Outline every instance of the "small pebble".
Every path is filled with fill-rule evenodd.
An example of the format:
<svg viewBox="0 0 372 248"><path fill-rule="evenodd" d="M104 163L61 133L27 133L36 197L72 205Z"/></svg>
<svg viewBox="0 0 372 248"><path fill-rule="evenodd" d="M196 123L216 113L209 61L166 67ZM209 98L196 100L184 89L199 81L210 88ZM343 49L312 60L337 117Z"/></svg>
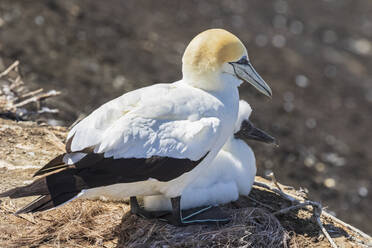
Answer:
<svg viewBox="0 0 372 248"><path fill-rule="evenodd" d="M323 184L328 188L334 188L336 186L336 182L335 179L331 178L328 178L324 180Z"/></svg>
<svg viewBox="0 0 372 248"><path fill-rule="evenodd" d="M366 39L360 39L356 40L351 40L350 45L352 50L357 53L361 55L367 55L371 53L372 53L372 45L370 41Z"/></svg>
<svg viewBox="0 0 372 248"><path fill-rule="evenodd" d="M295 82L298 87L305 88L308 86L309 82L308 83L308 78L304 75L297 75L295 79Z"/></svg>
<svg viewBox="0 0 372 248"><path fill-rule="evenodd" d="M281 48L285 46L286 42L286 38L282 35L275 35L272 39L272 43L274 47Z"/></svg>
<svg viewBox="0 0 372 248"><path fill-rule="evenodd" d="M319 172L324 172L325 168L326 167L324 163L318 162L317 164L316 162L315 169Z"/></svg>
<svg viewBox="0 0 372 248"><path fill-rule="evenodd" d="M294 21L291 23L289 28L292 33L297 35L302 33L303 31L303 26L304 26L302 22L300 21L296 21L298 20Z"/></svg>
<svg viewBox="0 0 372 248"><path fill-rule="evenodd" d="M359 188L358 191L359 196L364 197L366 197L368 194L368 189L365 187L363 186Z"/></svg>
<svg viewBox="0 0 372 248"><path fill-rule="evenodd" d="M39 25L39 26L44 24L44 20L45 21L43 16L36 16L34 21L35 21L36 24Z"/></svg>
<svg viewBox="0 0 372 248"><path fill-rule="evenodd" d="M310 167L312 167L315 163L315 158L313 156L309 156L305 158L304 162L305 166Z"/></svg>
<svg viewBox="0 0 372 248"><path fill-rule="evenodd" d="M309 118L308 120L307 118L305 125L306 123L306 126L310 129L314 129L317 125L317 123L315 119L313 118Z"/></svg>
<svg viewBox="0 0 372 248"><path fill-rule="evenodd" d="M125 85L126 79L123 75L120 75L116 76L112 83L114 88L116 89L120 89L121 88Z"/></svg>

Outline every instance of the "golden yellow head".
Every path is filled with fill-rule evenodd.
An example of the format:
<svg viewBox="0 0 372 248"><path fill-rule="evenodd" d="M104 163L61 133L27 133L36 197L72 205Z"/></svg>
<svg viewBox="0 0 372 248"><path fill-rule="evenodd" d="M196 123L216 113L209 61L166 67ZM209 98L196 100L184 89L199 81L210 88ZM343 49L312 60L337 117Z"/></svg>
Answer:
<svg viewBox="0 0 372 248"><path fill-rule="evenodd" d="M209 29L199 34L190 42L185 51L182 59L183 65L183 73L192 73L198 75L209 74L221 69L224 63L238 61L242 56L247 55L247 50L241 41L233 34L223 29Z"/></svg>
<svg viewBox="0 0 372 248"><path fill-rule="evenodd" d="M185 51L182 59L183 65L182 69L183 75L183 79L190 85L207 90L217 90L222 89L228 85L234 85L238 86L242 81L249 83L265 95L271 97L272 93L270 88L254 69L248 58L247 50L241 41L234 34L222 29L209 29L199 34L190 42Z"/></svg>

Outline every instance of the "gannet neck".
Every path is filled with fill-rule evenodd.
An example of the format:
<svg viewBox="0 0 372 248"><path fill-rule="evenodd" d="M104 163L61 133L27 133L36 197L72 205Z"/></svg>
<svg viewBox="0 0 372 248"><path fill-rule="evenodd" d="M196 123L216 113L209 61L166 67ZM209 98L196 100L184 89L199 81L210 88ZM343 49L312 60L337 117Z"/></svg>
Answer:
<svg viewBox="0 0 372 248"><path fill-rule="evenodd" d="M196 77L185 77L181 80L185 83L196 88L199 88L208 91L220 91L222 92L227 90L225 89L233 88L237 88L243 81L229 74L223 73L215 73L213 74L209 74L199 75Z"/></svg>
<svg viewBox="0 0 372 248"><path fill-rule="evenodd" d="M227 80L224 77L224 65L230 62L237 61L243 56L247 56L247 51L243 44L236 36L225 30L221 29L210 29L199 34L190 42L185 51L182 60L183 65L182 66L183 79L191 85L195 87L207 90L219 90L225 88L227 83L231 81L235 83L235 87L240 84L240 80L236 79Z"/></svg>

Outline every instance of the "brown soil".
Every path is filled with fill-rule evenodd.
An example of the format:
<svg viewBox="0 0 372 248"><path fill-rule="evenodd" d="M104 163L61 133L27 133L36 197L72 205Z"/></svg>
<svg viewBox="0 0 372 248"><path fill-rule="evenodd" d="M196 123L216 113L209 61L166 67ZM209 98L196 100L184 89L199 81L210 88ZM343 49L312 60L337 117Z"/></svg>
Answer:
<svg viewBox="0 0 372 248"><path fill-rule="evenodd" d="M108 100L130 90L157 82L170 82L181 78L180 66L183 49L193 36L206 28L217 27L226 28L240 37L248 47L252 61L259 72L272 87L274 94L272 101L260 96L247 85L241 86L241 97L249 101L254 109L253 121L260 127L271 132L280 142L280 148L252 144L258 159L259 175L263 175L267 171L274 171L279 180L285 184L308 188L312 198L328 206L341 218L371 233L372 229L371 195L372 157L370 150L372 143L370 128L372 116L372 50L370 41L372 37L372 2L359 0L298 1L294 0L260 1L156 1L120 0L98 1L80 0L39 1L1 0L0 5L0 64L8 65L15 59L21 60L25 81L33 83L35 88L57 89L63 91L63 97L49 101L63 111L57 118L65 123L72 123L80 113L87 113ZM25 158L38 164L37 156L29 156L26 151ZM58 151L50 149L50 157ZM4 145L2 135L0 146Z"/></svg>

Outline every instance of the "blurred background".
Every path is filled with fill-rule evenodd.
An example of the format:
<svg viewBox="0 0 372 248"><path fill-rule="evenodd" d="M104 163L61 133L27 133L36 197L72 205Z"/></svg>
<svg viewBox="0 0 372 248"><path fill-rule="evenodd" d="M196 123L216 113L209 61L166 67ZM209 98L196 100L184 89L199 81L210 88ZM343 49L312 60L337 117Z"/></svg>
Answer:
<svg viewBox="0 0 372 248"><path fill-rule="evenodd" d="M279 140L280 148L252 143L257 159L258 174L262 176L273 171L280 183L308 189L311 198L320 202L334 214L368 233L372 233L372 131L372 1L352 0L335 0L301 1L296 0L170 1L109 0L105 1L73 0L46 1L0 0L0 69L2 70L16 59L20 60L24 79L34 88L62 90L62 96L50 100L52 105L60 109L60 113L48 122L54 125L70 125L81 114L86 114L105 102L128 91L154 83L171 82L181 79L181 58L186 45L196 34L209 28L224 28L236 34L248 48L250 57L256 69L273 89L273 99L269 100L247 84L240 87L241 98L247 100L254 109L252 120L259 127L269 132Z"/></svg>

